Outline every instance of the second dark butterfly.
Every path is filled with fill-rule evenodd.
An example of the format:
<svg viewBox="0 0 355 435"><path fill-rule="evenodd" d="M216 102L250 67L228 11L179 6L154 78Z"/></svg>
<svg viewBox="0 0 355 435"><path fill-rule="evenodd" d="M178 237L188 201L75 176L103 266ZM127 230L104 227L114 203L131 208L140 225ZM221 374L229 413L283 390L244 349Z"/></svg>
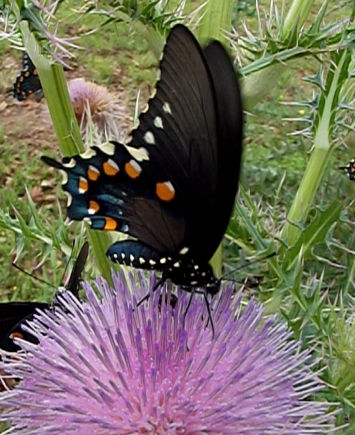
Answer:
<svg viewBox="0 0 355 435"><path fill-rule="evenodd" d="M35 94L36 100L40 100L43 96L42 86L41 85L37 70L35 66L27 53L23 54L22 68L15 81L13 87L13 95L17 100L22 101L26 100L31 95Z"/></svg>
<svg viewBox="0 0 355 435"><path fill-rule="evenodd" d="M88 254L88 244L86 241L81 249L79 254L75 262L69 279L67 284L56 292L51 303L49 304L42 302L25 302L20 301L0 303L0 348L9 352L15 352L19 350L19 346L12 340L16 337L35 343L37 342L36 338L27 331L21 328L27 321L31 320L38 309L42 310L56 307L61 302L58 298L61 293L65 291L69 291L78 297L80 278L85 265Z"/></svg>
<svg viewBox="0 0 355 435"><path fill-rule="evenodd" d="M139 116L139 126L131 132L131 138L124 144L113 142L93 147L83 154L64 159L61 163L47 157L42 158L46 163L65 172L63 188L69 194L68 217L74 220L86 220L93 229L122 232L135 238L115 243L108 250L108 257L115 262L140 268L162 271L162 280L169 279L191 291L202 286L204 293L214 294L219 290L219 284L208 262L220 243L230 218L238 186L242 148L242 108L240 91L232 62L221 44L215 40L202 49L190 31L182 25L176 25L168 36L160 66L161 74L156 86L156 92L149 102L148 108Z"/></svg>
<svg viewBox="0 0 355 435"><path fill-rule="evenodd" d="M350 161L348 165L340 168L341 169L345 170L348 175L350 180L355 180L355 156L354 159Z"/></svg>

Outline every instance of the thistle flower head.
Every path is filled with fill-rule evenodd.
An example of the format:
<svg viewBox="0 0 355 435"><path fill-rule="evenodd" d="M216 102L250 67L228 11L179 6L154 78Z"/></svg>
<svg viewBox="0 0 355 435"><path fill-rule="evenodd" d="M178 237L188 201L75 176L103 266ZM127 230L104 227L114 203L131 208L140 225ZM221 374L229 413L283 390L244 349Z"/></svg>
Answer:
<svg viewBox="0 0 355 435"><path fill-rule="evenodd" d="M15 389L2 394L2 420L8 420L12 426L12 433L18 435L46 434L105 435L119 434L190 435L216 434L231 435L281 434L286 435L324 434L330 424L325 404L310 400L310 395L319 389L319 382L308 364L309 353L301 351L284 327L273 319L263 320L261 306L252 301L243 310L240 296L233 296L232 287L224 288L211 304L212 315L216 332L213 340L204 301L195 294L184 323L184 316L189 297L186 292L178 289L178 302L174 309L170 303L171 289L165 286L166 298L155 292L144 305L137 308L137 299L153 288L154 278L147 279L142 275L130 275L127 282L122 275L113 275L114 290L101 278L95 284L101 295L100 299L90 286L86 285L87 302L80 303L70 293L63 296L63 309L38 315L30 324L40 342L38 346L22 342L23 354L14 359L5 359L1 365L3 370L22 380Z"/></svg>
<svg viewBox="0 0 355 435"><path fill-rule="evenodd" d="M69 80L68 87L70 96L76 116L82 132L84 141L89 142L94 136L94 141L98 143L114 139L119 141L123 139L130 126L130 122L125 105L121 98L115 94L110 93L105 87L86 81L82 78Z"/></svg>

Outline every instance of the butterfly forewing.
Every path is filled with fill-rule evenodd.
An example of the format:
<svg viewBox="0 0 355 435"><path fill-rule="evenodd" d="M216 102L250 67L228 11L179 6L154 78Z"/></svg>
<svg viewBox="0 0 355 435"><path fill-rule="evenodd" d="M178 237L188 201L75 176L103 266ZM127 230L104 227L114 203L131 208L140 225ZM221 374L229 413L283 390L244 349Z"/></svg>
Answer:
<svg viewBox="0 0 355 435"><path fill-rule="evenodd" d="M216 201L217 171L216 118L213 89L211 79L202 50L190 32L184 26L176 26L168 37L160 67L161 76L156 88L156 95L149 102L149 110L141 115L139 127L131 133L132 139L129 145L136 147L147 147L150 160L146 163L145 176L155 181L154 191L158 183L170 182L175 190L175 197L170 201L163 201L158 197L152 198L160 203L155 218L165 218L168 222L164 234L175 234L177 227L170 225L169 210L184 221L184 234L178 231L182 237L170 246L170 252L174 253L180 248L194 243L193 234L198 241L206 237L206 231L211 229L213 218L210 213ZM145 225L138 234L139 239L145 241L147 231L151 231L150 225ZM153 223L154 216L150 217L149 223ZM197 246L189 246L192 251ZM167 237L173 241L174 237Z"/></svg>
<svg viewBox="0 0 355 435"><path fill-rule="evenodd" d="M199 245L205 252L208 260L217 248L226 230L230 217L238 188L242 153L243 121L243 114L240 89L236 77L236 73L229 57L222 45L215 40L205 48L204 52L213 83L217 121L217 159L218 163L217 176L217 198L216 203L210 205L209 213L213 216L213 230L208 232L208 247L201 241Z"/></svg>

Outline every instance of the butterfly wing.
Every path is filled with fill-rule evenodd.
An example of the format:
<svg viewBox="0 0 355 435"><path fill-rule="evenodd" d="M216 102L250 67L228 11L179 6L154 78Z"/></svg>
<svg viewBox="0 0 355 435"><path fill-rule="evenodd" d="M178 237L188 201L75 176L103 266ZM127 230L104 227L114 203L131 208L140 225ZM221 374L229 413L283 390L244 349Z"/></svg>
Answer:
<svg viewBox="0 0 355 435"><path fill-rule="evenodd" d="M43 89L42 88L36 67L35 66L30 58L27 53L23 53L23 67L16 79L13 88L13 96L20 101L26 100L29 96Z"/></svg>
<svg viewBox="0 0 355 435"><path fill-rule="evenodd" d="M222 45L218 42L214 41L205 48L204 53L209 69L213 84L215 97L217 124L217 146L218 152L217 187L216 203L211 205L211 214L214 210L214 217L213 230L209 235L209 246L213 254L221 240L226 230L232 211L238 187L240 173L242 153L243 125L243 114L241 97L241 93L235 71L228 55Z"/></svg>
<svg viewBox="0 0 355 435"><path fill-rule="evenodd" d="M221 45L211 45L204 54L193 35L183 26L177 25L172 30L167 40L160 66L161 76L156 87L156 94L149 102L148 109L140 115L138 128L134 129L126 145L115 143L93 148L83 155L78 155L59 163L47 158L43 159L46 163L65 171L64 190L70 194L68 217L77 220L88 219L93 229L115 230L126 233L138 239L138 244L132 245L136 254L149 247L161 255L175 256L181 251L187 252L198 261L207 261L212 255L224 233L236 192L240 159L240 141L240 131L235 140L232 132L226 131L233 122L239 123L240 114L239 93L236 102L231 104L224 100L231 97L228 92L238 90L237 85L228 85L222 101L217 103L218 64L228 68L228 81L236 81L231 62ZM227 171L235 165L234 172L235 181L231 181L232 173L224 176L223 163L219 162L220 157L226 163L229 150L233 150ZM237 111L224 117L223 111L231 109ZM128 254L126 243L120 253ZM217 198L223 192L229 198ZM228 120L223 127L217 124ZM220 74L224 83L224 70ZM219 144L218 134L224 143ZM116 244L116 253L120 250Z"/></svg>
<svg viewBox="0 0 355 435"><path fill-rule="evenodd" d="M38 309L44 310L50 306L46 303L34 302L5 302L0 304L0 348L12 352L19 350L19 347L13 341L13 337L17 336L34 343L38 341L28 332L22 330L21 326L25 321L30 320Z"/></svg>

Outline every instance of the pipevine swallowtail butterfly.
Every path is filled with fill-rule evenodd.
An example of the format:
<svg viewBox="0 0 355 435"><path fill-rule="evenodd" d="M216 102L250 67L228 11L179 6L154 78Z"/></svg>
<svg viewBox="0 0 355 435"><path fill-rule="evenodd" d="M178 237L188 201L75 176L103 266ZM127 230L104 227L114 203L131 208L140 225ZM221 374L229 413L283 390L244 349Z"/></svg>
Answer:
<svg viewBox="0 0 355 435"><path fill-rule="evenodd" d="M350 179L351 180L355 180L355 156L354 159L351 160L347 166L340 167L340 169L344 169L347 173Z"/></svg>
<svg viewBox="0 0 355 435"><path fill-rule="evenodd" d="M14 83L13 88L13 95L17 100L22 101L26 100L29 96L35 94L36 100L39 101L43 96L43 92L37 70L35 66L26 51L23 55L23 62L22 69L18 75Z"/></svg>
<svg viewBox="0 0 355 435"><path fill-rule="evenodd" d="M92 229L122 232L135 238L114 243L108 250L107 255L113 262L162 272L162 280L168 279L192 292L198 287L203 288L204 295L217 293L220 285L208 263L221 241L229 221L238 187L242 148L242 109L240 91L231 59L219 42L213 41L202 49L190 31L182 25L176 25L169 34L160 64L160 78L156 85L155 95L149 100L148 107L139 117L139 126L132 131L127 143L108 142L100 146L94 146L84 153L58 162L48 157L42 157L43 161L49 165L61 170L64 176L63 188L68 194L67 214L70 219L87 221Z"/></svg>

